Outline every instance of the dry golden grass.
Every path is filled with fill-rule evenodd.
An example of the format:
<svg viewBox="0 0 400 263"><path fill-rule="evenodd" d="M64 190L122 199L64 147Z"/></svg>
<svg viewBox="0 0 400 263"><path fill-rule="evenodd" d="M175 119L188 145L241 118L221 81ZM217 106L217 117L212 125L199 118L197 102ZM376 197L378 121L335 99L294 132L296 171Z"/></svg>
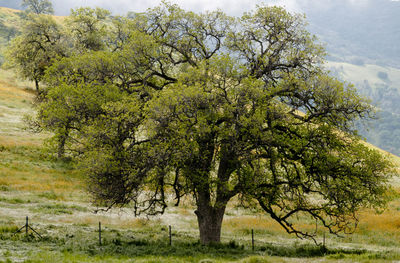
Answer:
<svg viewBox="0 0 400 263"><path fill-rule="evenodd" d="M6 25L10 25L20 27L21 18L19 17L18 13L20 13L23 11L5 7L0 7L0 13L3 17L3 19L6 23ZM55 15L51 16L59 23L63 23L66 17L64 16L53 16Z"/></svg>
<svg viewBox="0 0 400 263"><path fill-rule="evenodd" d="M72 191L79 191L83 189L83 182L75 177L78 177L72 173L69 175L60 176L60 171L58 170L35 168L28 169L26 168L20 168L14 165L10 167L0 167L0 185L6 185L20 191L37 192L49 191L52 190L57 194L68 193Z"/></svg>
<svg viewBox="0 0 400 263"><path fill-rule="evenodd" d="M2 96L0 97L4 102L8 97L15 98L33 99L35 92L33 82L28 81L19 79L17 75L13 71L5 70L0 68L0 91Z"/></svg>
<svg viewBox="0 0 400 263"><path fill-rule="evenodd" d="M13 135L0 135L0 144L1 146L9 148L21 146L26 147L38 147L42 145L43 141L43 139L47 136L43 135L34 135L30 133L26 132L20 132Z"/></svg>
<svg viewBox="0 0 400 263"><path fill-rule="evenodd" d="M34 84L32 81L25 80L20 78L16 72L12 70L6 69L0 67L0 80L7 83L8 84L13 86L18 89L25 89L32 90L29 92L33 93L35 89Z"/></svg>
<svg viewBox="0 0 400 263"><path fill-rule="evenodd" d="M16 78L14 73L0 69L0 106L3 110L4 114L0 116L0 184L23 193L40 193L53 191L57 199L61 199L82 191L84 187L83 182L77 171L64 167L62 163L57 164L51 161L41 150L43 141L48 135L44 134L34 134L29 132L24 129L25 125L22 121L22 116L26 113L32 111L31 102L35 97L31 88L31 83L20 81Z"/></svg>
<svg viewBox="0 0 400 263"><path fill-rule="evenodd" d="M21 19L18 14L19 13L22 11L18 10L17 10L5 7L0 7L0 11L1 17L0 17L3 23L7 26L13 26L19 28Z"/></svg>
<svg viewBox="0 0 400 263"><path fill-rule="evenodd" d="M396 199L389 204L388 207L383 213L376 213L375 210L370 209L366 209L358 213L359 223L357 228L353 236L354 240L362 241L381 242L400 242L400 199ZM260 234L272 235L282 237L290 237L281 226L267 215L261 212L257 215L251 216L240 215L236 217L225 218L223 224L223 230L228 232L248 234L251 229ZM304 231L311 233L315 233L316 229L315 221L300 217L298 222L293 222L295 227ZM318 228L318 235L320 235L323 230L319 225ZM395 189L396 192L400 192L400 189ZM374 240L370 241L373 236Z"/></svg>
<svg viewBox="0 0 400 263"><path fill-rule="evenodd" d="M64 16L53 16L53 18L56 22L61 24L65 22L66 17Z"/></svg>
<svg viewBox="0 0 400 263"><path fill-rule="evenodd" d="M382 213L378 214L373 211L369 210L363 211L359 213L360 222L359 225L359 230L356 232L360 232L368 230L372 230L376 231L400 234L400 213L398 209L400 206L400 201L396 200L395 202L392 202L390 207Z"/></svg>
<svg viewBox="0 0 400 263"><path fill-rule="evenodd" d="M32 98L33 96L25 91L20 89L16 89L16 87L4 81L1 81L0 79L0 95L2 99L2 100L13 99L27 99L25 98L30 97Z"/></svg>
<svg viewBox="0 0 400 263"><path fill-rule="evenodd" d="M2 13L12 15L20 12L22 11L10 8L4 7L0 7L0 12Z"/></svg>

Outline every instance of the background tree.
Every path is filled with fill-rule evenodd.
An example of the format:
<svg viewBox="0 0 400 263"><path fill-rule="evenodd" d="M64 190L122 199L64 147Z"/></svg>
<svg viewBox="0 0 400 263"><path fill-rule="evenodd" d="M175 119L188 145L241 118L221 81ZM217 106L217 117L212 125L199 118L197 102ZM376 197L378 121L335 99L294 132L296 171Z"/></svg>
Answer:
<svg viewBox="0 0 400 263"><path fill-rule="evenodd" d="M109 14L109 11L99 8L94 9L88 8L80 8L72 11L64 24L58 24L51 16L47 15L33 13L29 14L22 27L22 33L10 43L6 52L6 67L13 68L17 70L21 77L35 82L35 85L38 95L40 90L39 86L46 70L51 64L57 60L67 56L71 56L78 53L83 54L90 51L94 51L117 48L120 42L127 38L125 30L122 24L122 19L113 18L110 23L111 26L107 27L105 21ZM32 1L41 6L46 6L43 1L37 3ZM106 35L111 35L115 36L112 41Z"/></svg>
<svg viewBox="0 0 400 263"><path fill-rule="evenodd" d="M40 86L46 70L55 62L65 57L73 56L77 54L82 55L90 51L107 50L116 50L128 37L128 33L125 25L126 19L116 17L108 21L109 26L104 23L110 13L103 9L80 8L73 11L64 24L58 24L50 15L36 14L28 14L28 19L25 18L21 35L15 38L9 45L6 52L6 62L4 66L10 68L15 68L21 77L35 82L37 93L41 95L41 101L45 99L47 90ZM52 115L44 115L49 113L49 111L45 111L43 116L47 116L40 121L27 119L34 131L40 131L51 127L57 130L56 135L51 141L50 145L56 149L58 158L64 157L65 145L68 144L68 135L73 127L70 126L69 114L63 115L61 113Z"/></svg>
<svg viewBox="0 0 400 263"><path fill-rule="evenodd" d="M44 75L45 71L55 58L66 56L68 52L62 32L61 26L50 16L46 15L35 15L31 14L23 26L20 35L13 39L5 53L6 61L5 66L15 68L21 77L35 82L35 86L38 93L40 92L39 85Z"/></svg>
<svg viewBox="0 0 400 263"><path fill-rule="evenodd" d="M8 42L17 35L18 31L18 29L14 26L9 26L5 24L2 22L0 22L0 35Z"/></svg>
<svg viewBox="0 0 400 263"><path fill-rule="evenodd" d="M70 33L73 38L75 48L81 52L85 52L89 50L96 51L105 49L105 39L108 33L107 26L105 22L110 13L109 11L104 9L98 8L93 9L88 7L83 7L75 10L71 10L71 15L68 17L66 22L68 26Z"/></svg>
<svg viewBox="0 0 400 263"><path fill-rule="evenodd" d="M51 1L47 0L23 0L21 4L22 7L25 7L27 12L29 13L31 12L35 14L54 14L54 12Z"/></svg>
<svg viewBox="0 0 400 263"><path fill-rule="evenodd" d="M30 120L33 127L52 131L56 134L49 142L50 148L55 148L58 158L64 157L65 147L70 154L80 154L82 145L76 143L78 135L83 132L84 127L95 120L100 114L104 114L103 106L106 102L113 101L122 98L114 84L109 80L115 77L117 73L115 67L116 56L105 52L97 52L95 55L91 53L64 58L59 61L54 63L47 73L47 85L50 87L43 101L37 106L37 110L40 117L36 120Z"/></svg>
<svg viewBox="0 0 400 263"><path fill-rule="evenodd" d="M207 244L220 241L221 227L227 203L237 195L243 204L259 206L289 232L301 237L313 237L313 233L306 232L296 225L296 218L300 213L320 222L332 233L352 231L357 223L357 211L363 207L381 208L386 203L385 194L390 165L379 153L364 146L357 134L353 124L356 119L369 117L373 109L350 85L346 85L329 76L322 66L324 50L305 29L304 17L293 15L278 7L260 7L236 20L220 12L195 13L183 11L177 5L164 4L132 18L118 47L111 50L95 51L103 48L96 44L91 52L59 60L47 70L46 79L48 94L38 110L37 120L45 129L55 132L55 137L64 136L69 143L68 153L77 156L89 177L88 189L92 194L96 204L108 207L125 205L133 201L136 214L144 213L151 214L162 213L171 201L168 193L174 193L177 206L183 196L191 196L195 202L201 242Z"/></svg>

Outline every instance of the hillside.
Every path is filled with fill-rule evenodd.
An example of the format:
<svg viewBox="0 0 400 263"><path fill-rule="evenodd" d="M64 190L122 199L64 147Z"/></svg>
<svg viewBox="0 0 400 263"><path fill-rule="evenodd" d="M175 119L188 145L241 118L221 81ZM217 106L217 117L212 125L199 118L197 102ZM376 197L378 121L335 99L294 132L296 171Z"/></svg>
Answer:
<svg viewBox="0 0 400 263"><path fill-rule="evenodd" d="M328 1L321 1L300 0L296 1L307 16L307 18L310 23L310 31L318 35L321 40L327 44L327 49L331 60L358 63L385 65L400 68L400 48L398 44L400 41L400 19L398 15L400 11L400 1L387 0L353 1L348 0Z"/></svg>
<svg viewBox="0 0 400 263"><path fill-rule="evenodd" d="M0 63L1 65L4 61L3 56L4 50L6 46L10 41L11 39L17 35L20 27L21 18L19 14L22 13L18 10L12 9L4 7L0 7Z"/></svg>
<svg viewBox="0 0 400 263"><path fill-rule="evenodd" d="M345 81L353 83L360 93L370 98L379 111L377 120L370 121L367 126L359 125L360 132L369 142L395 154L400 155L400 111L398 106L400 102L400 45L400 20L398 15L400 11L400 2L387 0L355 1L344 0L323 2L299 0L298 3L310 23L309 29L325 44L328 52L328 66L334 75Z"/></svg>
<svg viewBox="0 0 400 263"><path fill-rule="evenodd" d="M331 73L340 79L354 84L360 93L370 99L372 104L376 106L377 110L377 119L359 125L360 134L366 138L368 142L388 151L395 154L400 155L400 109L398 105L400 101L400 69L392 67L373 65L371 64L357 65L344 62L335 62L329 61L327 67Z"/></svg>

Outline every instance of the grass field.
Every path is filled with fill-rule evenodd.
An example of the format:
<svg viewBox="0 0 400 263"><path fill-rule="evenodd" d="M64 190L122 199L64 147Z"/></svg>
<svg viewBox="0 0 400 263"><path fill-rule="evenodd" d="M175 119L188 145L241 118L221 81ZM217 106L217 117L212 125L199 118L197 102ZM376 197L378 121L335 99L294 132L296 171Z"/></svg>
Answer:
<svg viewBox="0 0 400 263"><path fill-rule="evenodd" d="M376 86L389 84L394 87L400 87L400 70L396 68L368 64L362 65L356 65L348 63L340 62L333 62L331 61L327 63L327 68L331 68L335 69L339 71L342 78L354 84L362 84L367 80L372 87ZM378 72L385 73L382 75L387 77L386 79L379 76Z"/></svg>
<svg viewBox="0 0 400 263"><path fill-rule="evenodd" d="M285 233L280 226L261 212L237 208L232 204L227 211L223 226L222 244L209 247L202 246L198 242L197 222L190 201L185 201L183 206L169 208L165 215L155 218L135 218L130 208L116 209L109 212L93 213L95 208L90 205L90 198L85 192L84 176L74 169L71 164L54 160L43 151L42 143L47 135L31 133L24 128L23 115L32 112L34 95L32 83L18 81L12 73L0 69L0 262L203 262L260 262L383 262L400 261L400 186L398 178L392 179L396 197L384 213L377 215L367 210L362 212L359 227L355 234L337 237L326 234L326 249L306 240L299 240ZM26 237L25 232L14 234L24 223L27 215L32 227L44 237L41 239L31 232ZM308 228L315 229L315 223L304 219L299 222ZM98 244L98 222L102 223L102 246ZM251 250L251 229L255 230L255 250ZM319 243L323 240L324 230L317 227ZM169 245L168 225L172 226L172 246ZM392 156L394 162L400 165L400 158Z"/></svg>

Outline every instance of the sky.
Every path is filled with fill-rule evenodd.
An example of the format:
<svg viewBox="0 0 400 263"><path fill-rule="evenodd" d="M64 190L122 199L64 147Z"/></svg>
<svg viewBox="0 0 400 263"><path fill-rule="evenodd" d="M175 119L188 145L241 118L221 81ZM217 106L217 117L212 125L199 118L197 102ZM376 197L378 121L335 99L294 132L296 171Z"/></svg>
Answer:
<svg viewBox="0 0 400 263"><path fill-rule="evenodd" d="M380 1L378 0L168 0L169 2L178 4L181 7L186 10L191 10L197 12L203 12L207 10L212 10L221 9L226 13L233 16L241 16L244 11L249 11L255 8L257 4L281 5L291 12L298 12L303 13L304 11L301 7L308 6L316 7L322 10L329 8L330 4L337 1L346 2L352 6L358 8L365 6L372 1ZM110 10L115 15L126 15L128 11L138 12L142 12L149 8L154 7L160 4L161 0L51 0L56 15L69 15L71 8L74 9L82 6L99 7ZM16 8L20 7L19 3L23 0L0 0L0 6L6 6ZM386 0L389 1L400 1L400 0Z"/></svg>
<svg viewBox="0 0 400 263"><path fill-rule="evenodd" d="M284 7L291 12L303 12L302 6L313 6L322 9L329 8L330 4L339 1L337 0L168 0L169 2L178 4L181 7L186 10L191 10L197 12L202 12L208 10L213 10L220 9L229 15L240 16L245 11L249 11L255 8L257 4L279 5ZM110 10L115 15L126 15L127 11L142 12L149 8L154 7L160 4L161 0L51 0L54 8L57 15L68 15L71 8L76 8L81 6L100 7ZM366 6L372 1L378 1L376 0L340 0L355 8L362 8ZM386 0L389 1L400 1L400 0ZM13 0L17 2L22 0Z"/></svg>
<svg viewBox="0 0 400 263"><path fill-rule="evenodd" d="M241 15L244 11L248 11L255 8L257 4L267 3L284 6L291 11L301 11L298 6L295 0L237 0L171 0L170 2L178 4L181 7L186 10L190 10L198 12L220 9L228 14L237 16ZM100 7L110 10L114 14L125 15L128 11L139 12L145 11L147 9L158 5L162 1L158 0L52 0L56 15L68 15L71 8L76 8L81 6Z"/></svg>

